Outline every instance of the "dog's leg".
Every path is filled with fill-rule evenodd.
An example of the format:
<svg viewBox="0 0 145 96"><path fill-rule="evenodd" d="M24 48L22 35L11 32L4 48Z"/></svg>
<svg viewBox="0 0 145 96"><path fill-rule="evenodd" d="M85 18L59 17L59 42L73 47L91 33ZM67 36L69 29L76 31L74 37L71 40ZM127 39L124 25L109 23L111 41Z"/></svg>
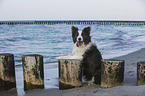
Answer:
<svg viewBox="0 0 145 96"><path fill-rule="evenodd" d="M58 57L56 58L57 60L62 59L82 59L82 56L78 56L74 54L70 54L70 55Z"/></svg>
<svg viewBox="0 0 145 96"><path fill-rule="evenodd" d="M71 59L72 55L71 53L70 55L58 57L56 58L57 60L62 59Z"/></svg>

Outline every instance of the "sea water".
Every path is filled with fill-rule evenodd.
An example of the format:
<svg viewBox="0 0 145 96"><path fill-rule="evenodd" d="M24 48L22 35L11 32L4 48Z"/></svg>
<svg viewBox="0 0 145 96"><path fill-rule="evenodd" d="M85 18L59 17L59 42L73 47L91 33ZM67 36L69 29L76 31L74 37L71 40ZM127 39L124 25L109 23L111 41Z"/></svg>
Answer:
<svg viewBox="0 0 145 96"><path fill-rule="evenodd" d="M58 63L56 59L56 57L63 56L67 55L71 53L74 45L72 40L71 33L71 27L74 26L78 27L81 30L85 27L91 26L91 37L94 43L96 43L96 44L102 55L103 59L107 59L119 56L125 55L129 53L140 49L145 47L145 25L139 25L141 26L133 25L100 25L96 24L92 25L68 25L64 24L46 25L45 24L39 25L31 24L33 25L23 25L19 24L17 25L0 25L0 53L10 53L14 54L15 58L16 72L16 82L18 95L22 95L25 94L24 89L22 65L22 55L33 54L39 54L44 56L44 71L45 87L46 89L51 88L58 88Z"/></svg>

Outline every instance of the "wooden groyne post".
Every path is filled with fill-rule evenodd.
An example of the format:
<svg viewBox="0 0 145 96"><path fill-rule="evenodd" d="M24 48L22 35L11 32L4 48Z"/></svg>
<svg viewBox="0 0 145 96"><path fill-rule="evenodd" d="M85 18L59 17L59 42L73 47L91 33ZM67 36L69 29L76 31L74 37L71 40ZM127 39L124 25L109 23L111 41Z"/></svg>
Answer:
<svg viewBox="0 0 145 96"><path fill-rule="evenodd" d="M43 62L43 56L41 55L35 54L31 54L29 55L23 55L22 58L23 71L24 81L24 91L35 89L40 88L40 89L44 88L44 77Z"/></svg>
<svg viewBox="0 0 145 96"><path fill-rule="evenodd" d="M60 90L73 88L82 86L82 68L81 70L82 66L81 63L79 59L60 59L58 60L59 66L59 88Z"/></svg>
<svg viewBox="0 0 145 96"><path fill-rule="evenodd" d="M4 90L8 90L12 88L16 88L15 72L14 55L13 54L7 53L3 53L5 54L0 54L0 91Z"/></svg>
<svg viewBox="0 0 145 96"><path fill-rule="evenodd" d="M139 61L141 62L137 62L137 83L138 87L140 85L145 85L145 61Z"/></svg>
<svg viewBox="0 0 145 96"><path fill-rule="evenodd" d="M102 60L102 64L101 68L102 66L101 71L101 87L106 88L113 87L121 85L123 85L124 77L124 63L126 63L122 60L117 60L110 59L106 60Z"/></svg>

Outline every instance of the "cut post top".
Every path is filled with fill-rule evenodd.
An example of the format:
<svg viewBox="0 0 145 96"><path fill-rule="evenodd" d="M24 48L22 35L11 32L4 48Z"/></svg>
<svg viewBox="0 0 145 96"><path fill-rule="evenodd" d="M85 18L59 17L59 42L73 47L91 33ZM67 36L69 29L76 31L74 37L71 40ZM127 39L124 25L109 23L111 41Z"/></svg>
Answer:
<svg viewBox="0 0 145 96"><path fill-rule="evenodd" d="M102 59L102 61L106 61L115 62L123 62L121 61L126 62L124 60L114 59ZM66 60L71 61L81 61L81 59L56 59L60 61Z"/></svg>
<svg viewBox="0 0 145 96"><path fill-rule="evenodd" d="M35 54L30 54L28 55L24 55L22 56L27 56L32 57L37 56L41 57L43 55Z"/></svg>
<svg viewBox="0 0 145 96"><path fill-rule="evenodd" d="M60 61L66 61L64 60L71 61L81 61L81 59L56 59Z"/></svg>
<svg viewBox="0 0 145 96"><path fill-rule="evenodd" d="M0 53L0 56L10 56L14 54L8 53Z"/></svg>
<svg viewBox="0 0 145 96"><path fill-rule="evenodd" d="M125 60L113 59L102 59L102 61L106 61L115 62L121 62Z"/></svg>
<svg viewBox="0 0 145 96"><path fill-rule="evenodd" d="M145 61L140 61L136 63L139 64L143 64L144 66L145 62Z"/></svg>

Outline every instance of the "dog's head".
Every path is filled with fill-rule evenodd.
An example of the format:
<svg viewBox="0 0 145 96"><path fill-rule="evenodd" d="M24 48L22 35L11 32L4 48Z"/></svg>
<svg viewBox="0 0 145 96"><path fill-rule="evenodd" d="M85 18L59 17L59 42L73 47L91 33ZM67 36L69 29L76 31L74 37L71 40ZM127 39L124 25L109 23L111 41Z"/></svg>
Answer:
<svg viewBox="0 0 145 96"><path fill-rule="evenodd" d="M84 44L86 45L90 42L91 42L90 32L91 28L89 27L84 28L82 31L79 31L77 27L72 26L72 34L73 42L76 43L76 46L79 47Z"/></svg>

